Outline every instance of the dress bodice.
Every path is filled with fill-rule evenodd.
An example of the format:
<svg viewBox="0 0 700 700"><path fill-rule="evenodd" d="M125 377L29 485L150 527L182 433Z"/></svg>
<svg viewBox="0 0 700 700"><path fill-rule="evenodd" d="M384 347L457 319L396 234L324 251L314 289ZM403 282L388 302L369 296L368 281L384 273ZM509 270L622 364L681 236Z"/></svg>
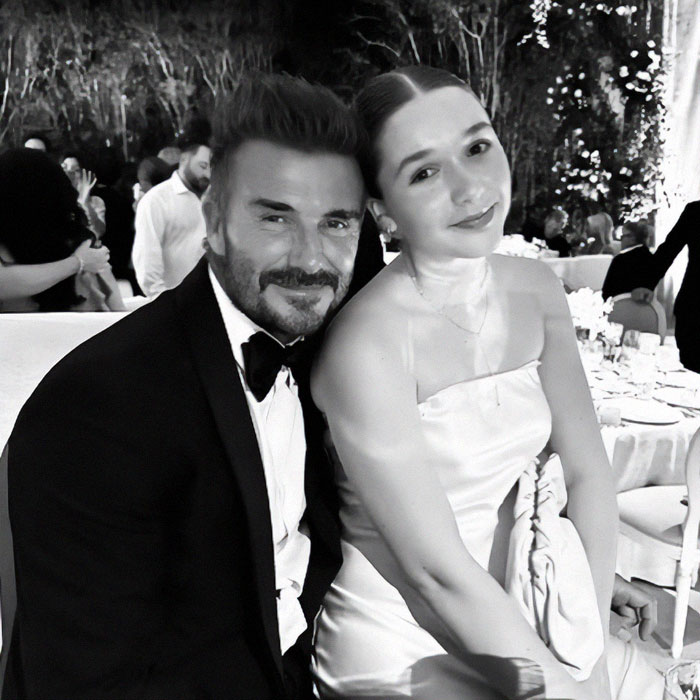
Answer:
<svg viewBox="0 0 700 700"><path fill-rule="evenodd" d="M431 462L451 504L461 536L470 553L483 567L487 568L499 508L525 469L547 444L551 428L551 415L538 375L538 361L532 361L520 367L490 376L460 382L442 389L418 404L421 424L431 457ZM372 526L364 515L350 484L340 474L339 485L342 502L341 514L345 539L351 542L372 536Z"/></svg>

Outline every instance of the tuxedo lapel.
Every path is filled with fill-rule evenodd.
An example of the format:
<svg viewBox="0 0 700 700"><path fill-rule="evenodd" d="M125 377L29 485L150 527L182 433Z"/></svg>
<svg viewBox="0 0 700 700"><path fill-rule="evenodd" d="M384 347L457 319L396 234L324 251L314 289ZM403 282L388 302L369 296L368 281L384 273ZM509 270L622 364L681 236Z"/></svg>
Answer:
<svg viewBox="0 0 700 700"><path fill-rule="evenodd" d="M176 291L176 303L191 346L196 368L200 376L236 482L239 486L249 527L248 533L254 569L254 584L256 588L265 636L278 670L282 675L282 667L276 605L273 540L269 512L269 503L262 462L256 435L225 328L208 275L207 262L202 260Z"/></svg>

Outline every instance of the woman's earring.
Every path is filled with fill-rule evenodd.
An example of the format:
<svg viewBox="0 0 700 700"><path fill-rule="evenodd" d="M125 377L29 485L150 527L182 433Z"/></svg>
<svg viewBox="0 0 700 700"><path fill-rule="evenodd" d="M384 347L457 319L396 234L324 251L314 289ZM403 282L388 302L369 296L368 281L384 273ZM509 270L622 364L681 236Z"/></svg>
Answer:
<svg viewBox="0 0 700 700"><path fill-rule="evenodd" d="M383 214L377 218L377 223L380 233L382 233L389 237L393 236L394 232L395 234L397 229L396 223L388 216Z"/></svg>

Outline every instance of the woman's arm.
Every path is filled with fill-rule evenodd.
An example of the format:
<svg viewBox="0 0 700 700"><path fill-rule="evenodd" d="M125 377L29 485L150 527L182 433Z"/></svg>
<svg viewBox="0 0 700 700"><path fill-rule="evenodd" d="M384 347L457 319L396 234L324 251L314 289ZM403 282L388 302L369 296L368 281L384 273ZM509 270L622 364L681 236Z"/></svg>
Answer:
<svg viewBox="0 0 700 700"><path fill-rule="evenodd" d="M0 264L0 300L33 296L51 287L61 281L81 271L100 272L107 267L109 252L107 248L91 248L91 241L87 240L82 243L71 256L55 262L29 265L21 264Z"/></svg>
<svg viewBox="0 0 700 700"><path fill-rule="evenodd" d="M543 675L547 697L599 698L572 679L543 643L496 580L473 559L462 542L448 498L434 471L423 435L417 406L415 382L403 368L400 330L385 311L356 313L357 307L349 307L331 329L314 374L314 397L328 419L331 435L347 475L368 514L390 550L400 570L400 581L390 580L399 589L419 622L454 654L462 657L485 674L489 683L510 698L518 698L522 690L512 675L513 665L534 665ZM373 552L364 553L373 561Z"/></svg>
<svg viewBox="0 0 700 700"><path fill-rule="evenodd" d="M0 300L29 297L39 293L78 272L80 268L80 263L76 256L72 256L55 262L29 265L14 264L0 265Z"/></svg>
<svg viewBox="0 0 700 700"><path fill-rule="evenodd" d="M105 289L106 303L111 311L127 311L117 282L111 269L109 268L101 272L99 276L104 284Z"/></svg>
<svg viewBox="0 0 700 700"><path fill-rule="evenodd" d="M540 375L552 415L551 449L560 455L563 467L568 495L567 516L576 527L585 549L593 577L603 629L607 636L614 576L618 522L617 507L612 472L602 441L600 431L579 354L567 302L559 280L549 269L541 266L538 285L545 316L545 342L541 360Z"/></svg>

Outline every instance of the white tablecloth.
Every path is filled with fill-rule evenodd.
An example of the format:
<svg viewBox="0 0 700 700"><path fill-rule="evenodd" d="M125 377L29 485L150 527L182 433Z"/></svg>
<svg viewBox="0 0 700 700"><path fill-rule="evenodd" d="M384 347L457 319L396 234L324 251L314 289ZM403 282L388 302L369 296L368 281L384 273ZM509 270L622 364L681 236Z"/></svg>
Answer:
<svg viewBox="0 0 700 700"><path fill-rule="evenodd" d="M665 425L624 424L620 426L603 426L601 430L605 447L612 467L618 492L648 485L679 484L685 483L685 460L690 439L700 425L700 418L687 418L675 424Z"/></svg>
<svg viewBox="0 0 700 700"><path fill-rule="evenodd" d="M595 291L601 290L609 266L613 256L609 255L587 255L578 257L564 258L558 258L544 257L539 259L551 268L570 290L574 290L584 287L588 287Z"/></svg>
<svg viewBox="0 0 700 700"><path fill-rule="evenodd" d="M72 312L61 313L0 314L0 451L8 439L22 405L51 367L75 347L125 316L129 312Z"/></svg>

